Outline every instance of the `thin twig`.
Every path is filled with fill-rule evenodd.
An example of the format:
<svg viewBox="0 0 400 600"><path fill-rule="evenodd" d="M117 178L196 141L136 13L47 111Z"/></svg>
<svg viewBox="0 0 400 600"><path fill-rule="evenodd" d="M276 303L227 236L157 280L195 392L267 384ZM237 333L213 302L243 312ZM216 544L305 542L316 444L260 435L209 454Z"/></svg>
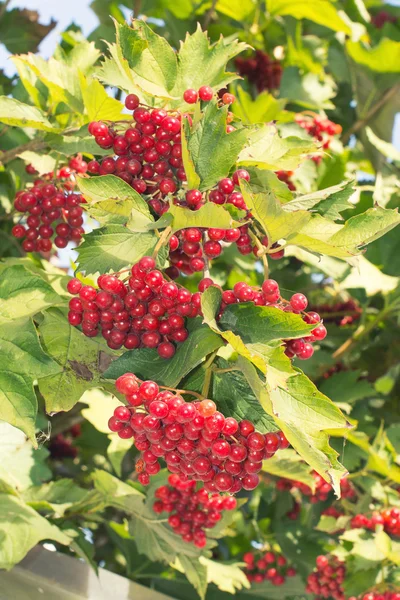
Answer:
<svg viewBox="0 0 400 600"><path fill-rule="evenodd" d="M47 145L46 141L40 140L31 140L31 141L16 147L8 151L4 152L0 154L0 163L4 165L9 162L13 160L21 153L28 150L40 150L44 149Z"/></svg>
<svg viewBox="0 0 400 600"><path fill-rule="evenodd" d="M367 325L360 325L351 337L346 340L332 355L334 359L337 359L343 357L341 356L350 350L354 345L357 342L374 329L388 314L392 309L392 307L386 307L380 311L374 320Z"/></svg>
<svg viewBox="0 0 400 600"><path fill-rule="evenodd" d="M351 136L356 133L365 126L378 111L394 96L400 91L400 82L387 91L372 107L367 113L365 117L357 120L342 136L341 140L344 145L347 144Z"/></svg>
<svg viewBox="0 0 400 600"><path fill-rule="evenodd" d="M161 247L165 245L172 231L172 229L169 225L162 233L159 238L155 247L152 255L153 259L155 259Z"/></svg>
<svg viewBox="0 0 400 600"><path fill-rule="evenodd" d="M204 24L204 29L207 29L211 21L217 2L217 0L212 0L212 3L210 8L207 12L205 16L203 26Z"/></svg>

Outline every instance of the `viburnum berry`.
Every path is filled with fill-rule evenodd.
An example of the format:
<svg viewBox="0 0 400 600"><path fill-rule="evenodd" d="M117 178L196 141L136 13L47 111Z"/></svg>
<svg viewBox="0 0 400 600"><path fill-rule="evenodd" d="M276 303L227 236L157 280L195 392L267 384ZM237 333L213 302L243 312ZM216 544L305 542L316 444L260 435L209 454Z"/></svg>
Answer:
<svg viewBox="0 0 400 600"><path fill-rule="evenodd" d="M207 542L207 530L213 528L222 517L222 512L234 510L238 504L233 496L219 496L219 494L209 494L203 487L196 491L195 487L196 483L178 475L170 475L168 479L169 485L163 485L157 488L154 495L157 500L153 503L153 510L158 514L165 512L169 513L168 523L176 533L180 535L185 542L192 543L199 548L203 548Z"/></svg>
<svg viewBox="0 0 400 600"><path fill-rule="evenodd" d="M306 592L309 593L333 598L335 600L345 600L343 585L346 573L346 567L344 562L342 562L334 556L326 555L319 555L316 560L316 567L313 572L307 577L307 583Z"/></svg>
<svg viewBox="0 0 400 600"><path fill-rule="evenodd" d="M159 355L166 360L174 355L177 343L182 343L188 338L185 317L195 318L200 312L200 304L196 296L184 288L166 280L161 272L155 269L155 260L151 257L144 257L131 268L131 277L124 283L115 275L100 275L97 281L98 289L91 286L82 286L78 280L71 280L68 284L68 291L73 294L78 294L82 302L91 303L90 306L70 302L71 324L76 325L82 324L82 330L85 335L93 337L101 333L110 348L117 349L123 346L128 349L134 349L140 347L157 348ZM79 319L75 313L81 314Z"/></svg>
<svg viewBox="0 0 400 600"><path fill-rule="evenodd" d="M201 100L206 102L210 101L213 97L213 91L211 87L209 86L201 86L198 91L199 97Z"/></svg>
<svg viewBox="0 0 400 600"><path fill-rule="evenodd" d="M250 83L255 85L259 93L265 90L272 90L279 89L283 71L282 65L276 60L272 58L262 50L256 50L254 54L247 58L239 57L235 58L235 65L239 75L247 78Z"/></svg>
<svg viewBox="0 0 400 600"><path fill-rule="evenodd" d="M143 452L144 467L139 461L140 472L154 475L160 468L159 459L163 458L169 471L194 481L203 481L205 492L226 492L235 493L242 489L251 490L258 486L259 480L257 473L262 469L262 460L273 456L278 449L285 446L283 435L269 433L264 435L256 431L253 424L246 420L238 422L231 417L227 418L217 410L214 402L209 399L193 402L187 402L177 393L167 390L160 390L158 385L152 380L141 382L131 373L127 373L116 380L117 391L126 390L127 405L115 409L110 421L110 429L125 439L134 438L137 449ZM124 427L119 426L118 421L123 421Z"/></svg>
<svg viewBox="0 0 400 600"><path fill-rule="evenodd" d="M222 97L222 100L223 104L228 105L232 104L234 103L236 99L234 95L229 93L224 93Z"/></svg>
<svg viewBox="0 0 400 600"><path fill-rule="evenodd" d="M14 200L14 209L23 214L22 218L28 227L21 223L14 226L11 234L20 239L25 238L22 244L23 249L28 252L42 251L47 252L52 249L52 244L59 248L67 247L69 241L79 242L84 232L82 226L83 222L81 205L85 203L84 198L79 194L73 192L75 185L75 174L86 172L88 165L79 154L69 160L69 165L62 166L56 172L43 175L34 181L32 186L28 185L26 189L18 191Z"/></svg>
<svg viewBox="0 0 400 600"><path fill-rule="evenodd" d="M135 94L128 94L125 99L125 107L129 110L134 110L139 106L140 102L139 97Z"/></svg>
<svg viewBox="0 0 400 600"><path fill-rule="evenodd" d="M287 577L292 577L296 575L296 570L287 564L285 557L281 554L270 551L265 552L257 550L245 553L242 560L246 563L245 572L248 579L251 583L261 583L264 581L270 581L275 586L279 586L284 584Z"/></svg>
<svg viewBox="0 0 400 600"><path fill-rule="evenodd" d="M184 92L183 96L184 100L189 104L194 104L197 102L199 95L197 91L193 89L188 89Z"/></svg>
<svg viewBox="0 0 400 600"><path fill-rule="evenodd" d="M325 502L332 493L333 489L331 485L322 478L319 474L314 471L312 474L315 484L315 491L313 492L311 488L302 482L285 479L279 479L276 484L277 489L281 491L286 490L296 490L301 493L304 497L308 498L312 504L319 502ZM350 480L343 478L340 483L341 485L341 498L354 499L356 496L356 490ZM283 448L282 443L279 447Z"/></svg>

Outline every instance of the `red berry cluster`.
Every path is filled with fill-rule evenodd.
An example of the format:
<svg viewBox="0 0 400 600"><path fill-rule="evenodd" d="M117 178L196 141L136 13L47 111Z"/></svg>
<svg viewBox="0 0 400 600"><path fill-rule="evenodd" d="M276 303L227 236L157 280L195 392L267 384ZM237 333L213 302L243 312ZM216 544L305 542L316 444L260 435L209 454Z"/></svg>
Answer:
<svg viewBox="0 0 400 600"><path fill-rule="evenodd" d="M396 24L397 22L397 17L393 15L386 11L380 11L373 15L371 19L371 23L374 27L378 29L382 29L386 23L391 23Z"/></svg>
<svg viewBox="0 0 400 600"><path fill-rule="evenodd" d="M335 600L345 600L345 595L342 585L344 581L346 573L345 564L335 557L331 556L319 555L316 560L316 569L307 577L307 583L306 592L316 594L317 596L316 600L322 598L332 598Z"/></svg>
<svg viewBox="0 0 400 600"><path fill-rule="evenodd" d="M176 112L171 113L161 109L150 109L140 106L139 98L134 94L130 94L126 97L125 105L128 109L133 111L133 124L126 121L106 123L102 122L91 122L88 128L90 134L94 136L97 144L104 149L112 149L116 156L107 156L100 161L94 160L88 163L88 173L103 175L112 174L122 179L136 190L139 194L148 195L149 204L158 215L168 210L167 195L175 193L186 178L182 160L181 131L181 114Z"/></svg>
<svg viewBox="0 0 400 600"><path fill-rule="evenodd" d="M289 171L281 170L276 172L278 179L286 184L289 190L294 191L296 191L296 187L292 180L293 174L294 176L294 171Z"/></svg>
<svg viewBox="0 0 400 600"><path fill-rule="evenodd" d="M377 525L382 525L386 533L395 536L400 536L400 508L393 507L381 510L380 512L374 512L370 518L362 514L358 514L351 519L351 528L363 528L371 530L374 530Z"/></svg>
<svg viewBox="0 0 400 600"><path fill-rule="evenodd" d="M372 591L359 597L359 599L353 596L348 598L348 600L400 600L400 592L396 592L388 591L384 592Z"/></svg>
<svg viewBox="0 0 400 600"><path fill-rule="evenodd" d="M342 372L348 370L346 366L341 362L340 362L333 365L326 370L322 375L323 379L328 379L337 373Z"/></svg>
<svg viewBox="0 0 400 600"><path fill-rule="evenodd" d="M242 489L249 490L256 488L259 482L258 472L262 469L262 461L273 456L279 448L288 448L288 443L282 432L263 434L256 432L253 424L247 420L237 421L231 417L225 418L223 414L217 411L215 403L209 399L187 403L177 391L161 390L155 381L140 381L135 375L128 373L117 379L116 388L120 393L125 395L128 405L117 407L109 421L109 430L117 432L120 437L126 439L133 437L136 448L143 453L136 466L140 473L137 479L144 485L149 483L150 476L155 474L161 469L159 459L163 457L170 472L179 474L181 477L204 482L204 487L207 492L227 492L236 493Z"/></svg>
<svg viewBox="0 0 400 600"><path fill-rule="evenodd" d="M174 196L178 192L186 178L182 160L181 127L182 115L191 122L191 117L177 112L168 112L162 109L149 109L141 105L138 96L129 93L124 104L129 110L133 110L133 125L125 121L108 123L102 122L93 122L89 124L89 133L94 136L97 144L103 149L112 149L116 156L107 156L100 161L94 160L88 164L88 173L103 175L112 174L121 178L139 193L147 197L147 201L156 214L161 215L169 209L168 196L172 194L175 203L196 210L205 202L205 195L196 189L189 190L182 196ZM207 102L213 98L213 89L203 85L198 91L187 89L184 95L185 101L189 103L197 102L198 98ZM229 202L234 203L234 184L229 184L233 189L222 191L232 180L226 179L218 183L218 190L213 191L216 199L223 203L226 196L232 196ZM225 93L222 100L227 105L235 100L233 94ZM233 126L227 125L227 132L231 131Z"/></svg>
<svg viewBox="0 0 400 600"><path fill-rule="evenodd" d="M202 86L197 90L190 88L185 91L183 95L185 102L189 104L193 104L197 103L199 99L204 102L208 102L211 101L214 95L213 89L209 86ZM221 99L223 104L228 105L232 104L235 100L235 96L227 92L222 94Z"/></svg>
<svg viewBox="0 0 400 600"><path fill-rule="evenodd" d="M79 242L84 234L83 223L83 210L81 206L86 201L80 194L72 193L75 183L75 173L84 174L87 169L87 164L79 155L70 159L69 166L64 166L56 173L50 173L35 180L33 186L17 192L14 202L15 209L26 216L25 224L19 223L12 228L12 235L20 239L24 239L22 246L26 252L49 252L52 248L52 239L56 248L65 248L69 241ZM35 171L32 166L29 172Z"/></svg>
<svg viewBox="0 0 400 600"><path fill-rule="evenodd" d="M324 321L334 323L339 326L352 325L354 322L359 320L363 312L357 301L351 297L348 301L338 302L334 304L322 304L313 307L313 310L324 314Z"/></svg>
<svg viewBox="0 0 400 600"><path fill-rule="evenodd" d="M314 324L317 326L311 331L311 335L303 339L289 340L285 342L285 353L290 358L296 357L302 360L308 359L314 354L313 342L321 341L326 337L327 333L326 329L317 313L313 312L304 312L308 305L308 301L305 295L300 293L294 293L288 302L281 297L279 286L275 280L269 279L263 282L261 288L250 286L244 282L239 282L234 286L233 290L226 290L222 292L222 301L218 317L219 319L228 305L246 302L252 302L258 306L269 306L285 312L290 312L301 315L304 321L309 324ZM208 287L213 284L212 280L207 278L201 281L199 287L200 291L204 291Z"/></svg>
<svg viewBox="0 0 400 600"><path fill-rule="evenodd" d="M50 457L54 459L75 458L78 454L78 449L74 446L73 441L81 435L81 428L79 424L76 424L64 433L57 434L54 438L52 438L49 444Z"/></svg>
<svg viewBox="0 0 400 600"><path fill-rule="evenodd" d="M150 257L143 257L139 262L132 266L130 277L126 284L115 275L100 275L97 281L99 289L83 284L77 279L71 279L66 287L70 293L80 297L70 299L68 319L72 326L82 325L82 332L89 337L96 337L100 331L110 348L118 349L123 346L128 349L135 349L140 347L157 348L158 354L163 358L171 358L175 353L175 343L187 340L188 332L185 327L186 317L196 317L200 312L200 293L193 294L185 288L165 279L162 273L155 269L155 261Z"/></svg>
<svg viewBox="0 0 400 600"><path fill-rule="evenodd" d="M342 131L341 125L335 123L326 118L317 115L313 117L307 116L303 114L297 114L295 118L296 123L310 135L317 142L322 142L322 148L326 150L329 148L332 140L335 135L339 135ZM322 161L322 157L318 155L311 158L318 164Z"/></svg>
<svg viewBox="0 0 400 600"><path fill-rule="evenodd" d="M264 553L252 551L254 552L248 552L243 555L243 560L246 564L245 573L250 582L261 583L266 580L270 581L274 586L279 586L284 584L287 577L291 577L296 575L296 571L293 567L288 566L286 558L281 554L270 551Z"/></svg>
<svg viewBox="0 0 400 600"><path fill-rule="evenodd" d="M281 81L283 70L279 61L270 58L268 54L261 50L257 50L252 57L248 58L239 57L235 59L235 65L238 72L242 77L246 77L250 83L254 84L259 92L266 90L272 90L279 89Z"/></svg>
<svg viewBox="0 0 400 600"><path fill-rule="evenodd" d="M276 484L277 489L281 491L285 490L289 491L297 489L305 496L309 498L310 502L313 504L326 501L333 489L331 485L324 480L319 474L314 471L312 474L315 481L315 490L314 494L311 487L299 481L294 481L286 479L279 479ZM341 481L341 498L352 499L356 497L356 491L354 487L348 479L344 478Z"/></svg>
<svg viewBox="0 0 400 600"><path fill-rule="evenodd" d="M207 542L207 536L206 529L212 529L221 519L224 511L230 511L236 509L237 501L233 496L222 497L216 493L211 495L203 488L196 490L196 482L192 480L185 480L175 473L168 477L169 486L165 484L156 490L155 496L158 500L153 505L153 510L158 514L165 512L169 513L168 522L175 532L180 535L185 542L192 543L199 548L203 548Z"/></svg>

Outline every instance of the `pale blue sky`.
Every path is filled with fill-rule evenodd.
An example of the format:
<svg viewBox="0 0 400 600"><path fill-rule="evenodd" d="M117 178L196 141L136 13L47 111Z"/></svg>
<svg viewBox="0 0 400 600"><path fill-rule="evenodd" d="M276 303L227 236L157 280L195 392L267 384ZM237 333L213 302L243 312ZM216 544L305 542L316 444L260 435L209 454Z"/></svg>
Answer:
<svg viewBox="0 0 400 600"><path fill-rule="evenodd" d="M59 34L73 21L81 27L84 34L87 35L95 28L98 23L97 18L89 7L91 0L12 0L8 8L22 7L39 11L41 22L48 23L52 18L57 21L56 27L43 41L40 46L40 54L46 58L52 55L56 45L59 40ZM6 73L10 74L14 72L13 64L8 59L9 53L5 50L4 46L0 45L0 68L4 69ZM394 131L393 142L398 149L400 149L400 119L398 113L396 121L396 126ZM394 5L400 6L400 0L391 0L386 3Z"/></svg>

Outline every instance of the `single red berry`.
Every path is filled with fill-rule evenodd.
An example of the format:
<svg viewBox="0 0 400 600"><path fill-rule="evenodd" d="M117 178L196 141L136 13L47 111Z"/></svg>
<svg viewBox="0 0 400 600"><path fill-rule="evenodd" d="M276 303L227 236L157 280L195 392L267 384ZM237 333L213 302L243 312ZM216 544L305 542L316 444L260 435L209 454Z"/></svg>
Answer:
<svg viewBox="0 0 400 600"><path fill-rule="evenodd" d="M189 88L184 92L183 97L185 101L189 104L194 104L197 102L198 98L198 93L196 90Z"/></svg>
<svg viewBox="0 0 400 600"><path fill-rule="evenodd" d="M210 101L213 97L213 91L211 87L209 86L201 86L198 91L199 96L202 101L206 102Z"/></svg>

